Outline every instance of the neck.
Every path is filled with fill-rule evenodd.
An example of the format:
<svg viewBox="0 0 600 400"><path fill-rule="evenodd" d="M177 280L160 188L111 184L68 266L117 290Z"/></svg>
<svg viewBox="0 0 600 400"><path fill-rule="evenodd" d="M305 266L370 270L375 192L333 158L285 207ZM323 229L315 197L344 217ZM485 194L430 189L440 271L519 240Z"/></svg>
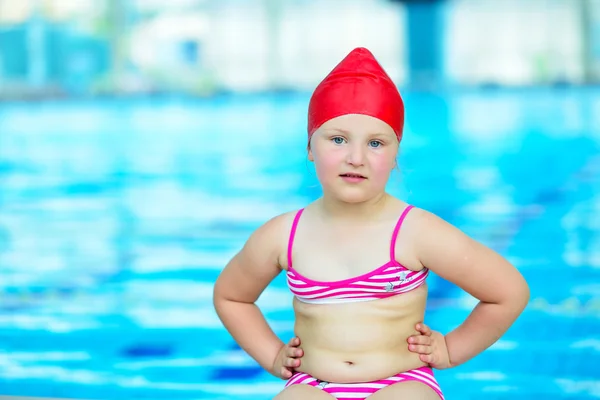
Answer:
<svg viewBox="0 0 600 400"><path fill-rule="evenodd" d="M333 220L345 220L358 221L373 220L373 217L379 215L384 209L388 201L388 197L387 193L383 192L375 197L366 201L358 203L349 203L341 201L325 194L323 196L319 203L323 216L328 219Z"/></svg>

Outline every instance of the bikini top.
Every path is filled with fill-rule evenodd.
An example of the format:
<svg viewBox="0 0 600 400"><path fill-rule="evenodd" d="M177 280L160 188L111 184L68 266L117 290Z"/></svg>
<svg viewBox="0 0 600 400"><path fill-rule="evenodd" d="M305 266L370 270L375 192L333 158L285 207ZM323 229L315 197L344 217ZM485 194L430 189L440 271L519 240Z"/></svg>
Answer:
<svg viewBox="0 0 600 400"><path fill-rule="evenodd" d="M302 302L318 304L342 303L373 300L385 298L407 292L417 288L424 282L429 272L427 268L417 271L410 270L395 260L395 245L399 230L407 214L414 206L408 206L400 217L393 232L390 248L390 261L368 273L347 279L335 281L318 281L305 277L292 267L292 251L295 234L299 219L304 209L300 209L295 216L289 238L287 255L288 259L287 284L292 293Z"/></svg>

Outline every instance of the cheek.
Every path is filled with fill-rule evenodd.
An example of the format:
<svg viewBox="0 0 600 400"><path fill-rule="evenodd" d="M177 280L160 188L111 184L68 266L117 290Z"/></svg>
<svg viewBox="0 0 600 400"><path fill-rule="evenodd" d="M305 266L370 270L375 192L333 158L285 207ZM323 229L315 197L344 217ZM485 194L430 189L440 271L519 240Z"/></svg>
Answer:
<svg viewBox="0 0 600 400"><path fill-rule="evenodd" d="M325 153L316 151L318 152L313 152L314 159L315 169L318 175L323 177L332 173L336 174L340 172L339 171L340 164L343 160L343 156L337 152L333 151L329 151Z"/></svg>
<svg viewBox="0 0 600 400"><path fill-rule="evenodd" d="M395 165L395 158L390 157L389 155L374 157L373 158L370 163L370 167L373 173L384 178L388 176L391 172Z"/></svg>
<svg viewBox="0 0 600 400"><path fill-rule="evenodd" d="M370 169L372 177L373 182L376 187L384 187L389 179L395 163L393 158L390 162L390 158L386 156L387 157L378 157L373 159L370 164Z"/></svg>

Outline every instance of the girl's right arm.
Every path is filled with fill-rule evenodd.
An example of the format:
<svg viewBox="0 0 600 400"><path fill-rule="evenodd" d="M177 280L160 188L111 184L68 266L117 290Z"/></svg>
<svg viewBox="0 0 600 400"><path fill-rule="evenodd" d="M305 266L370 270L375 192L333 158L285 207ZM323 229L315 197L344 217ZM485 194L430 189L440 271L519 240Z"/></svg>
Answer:
<svg viewBox="0 0 600 400"><path fill-rule="evenodd" d="M269 326L262 313L255 303L265 288L281 271L279 260L280 255L284 254L285 242L281 239L285 237L286 219L284 214L270 220L256 230L250 237L240 252L236 254L226 266L215 283L213 297L213 302L217 313L227 330L240 346L267 371L277 376L281 375L279 371L274 371L274 363L284 345Z"/></svg>

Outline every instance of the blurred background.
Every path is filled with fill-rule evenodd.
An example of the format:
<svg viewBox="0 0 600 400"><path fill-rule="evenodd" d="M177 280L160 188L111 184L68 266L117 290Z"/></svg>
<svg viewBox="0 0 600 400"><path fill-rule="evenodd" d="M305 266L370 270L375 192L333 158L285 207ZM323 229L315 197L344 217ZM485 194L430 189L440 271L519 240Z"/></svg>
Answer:
<svg viewBox="0 0 600 400"><path fill-rule="evenodd" d="M468 363L436 374L448 399L600 399L600 91L600 0L449 0L443 1L337 0L0 0L0 395L98 399L271 399L284 384L263 371L237 347L218 319L212 307L212 287L217 275L253 231L272 216L302 207L320 196L319 185L305 152L307 104L313 87L355 46L368 46L398 85L406 102L406 124L399 165L389 184L389 192L437 214L508 258L525 276L532 288L531 302L519 320L497 344ZM461 323L476 301L455 286L432 275L426 323L445 333ZM257 302L283 341L293 334L292 298L280 275Z"/></svg>

